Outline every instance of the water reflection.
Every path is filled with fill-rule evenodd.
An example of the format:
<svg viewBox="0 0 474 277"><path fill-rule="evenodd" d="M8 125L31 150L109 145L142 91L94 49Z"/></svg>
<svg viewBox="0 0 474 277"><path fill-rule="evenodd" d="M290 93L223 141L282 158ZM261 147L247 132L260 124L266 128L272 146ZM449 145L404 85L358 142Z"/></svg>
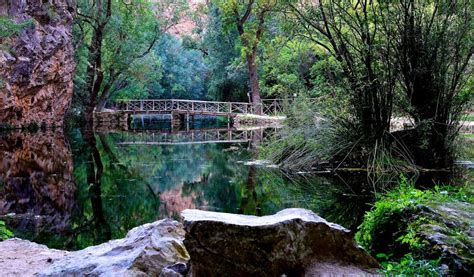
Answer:
<svg viewBox="0 0 474 277"><path fill-rule="evenodd" d="M17 236L33 240L56 248L79 249L123 236L133 227L165 217L177 218L183 209L194 208L234 213L261 215L272 214L284 208L299 207L311 209L327 219L354 230L374 199L371 186L367 184L367 175L359 173L310 175L301 174L289 175L279 170L253 164L248 166L244 162L258 158L258 146L269 133L262 130L250 130L244 140L238 140L230 134L238 132L218 126L214 129L202 124L203 129L172 132L168 129L102 133L76 129L69 132L66 140L63 133L50 131L33 134L15 133L0 137L0 213ZM231 138L227 140L216 140L216 135L220 138Z"/></svg>
<svg viewBox="0 0 474 277"><path fill-rule="evenodd" d="M70 225L71 215L76 205L75 197L76 187L73 178L73 159L71 151L61 131L49 131L35 134L23 133L11 133L7 135L0 136L0 215L8 215L8 224L22 233L29 233L34 236L45 232L62 233L67 232Z"/></svg>
<svg viewBox="0 0 474 277"><path fill-rule="evenodd" d="M293 207L309 208L330 219L352 228L357 224L370 201L359 197L363 192L354 190L354 185L343 186L331 176L289 176L277 170L253 165L246 166L245 161L258 158L258 146L264 139L266 134L263 129L246 130L246 138L238 141L234 135L238 131L219 128L213 130L208 128L186 131L172 132L165 130L101 133L95 133L90 130L72 130L68 137L71 147L61 133L49 131L32 134L15 133L1 138L2 162L0 181L2 214L16 235L58 248L79 249L115 238L123 237L132 227L166 217L178 218L181 211L190 208L259 215L272 214L284 208ZM166 133L168 137L164 141L161 136ZM211 139L204 143L203 137ZM194 136L194 141L188 139Z"/></svg>

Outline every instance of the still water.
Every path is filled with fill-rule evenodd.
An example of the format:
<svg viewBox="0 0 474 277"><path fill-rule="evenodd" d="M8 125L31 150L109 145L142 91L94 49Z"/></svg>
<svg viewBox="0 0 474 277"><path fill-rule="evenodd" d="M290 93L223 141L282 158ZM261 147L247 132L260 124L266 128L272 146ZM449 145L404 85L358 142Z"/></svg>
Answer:
<svg viewBox="0 0 474 277"><path fill-rule="evenodd" d="M374 200L374 194L363 173L307 175L302 173L290 175L272 167L251 162L258 156L258 146L275 131L262 129L242 130L228 129L225 124L204 121L196 124L195 129L171 131L168 123L139 121L131 131L84 133L77 129L66 131L52 130L29 133L16 132L0 135L0 219L5 221L16 236L63 249L79 249L122 237L133 227L167 217L178 218L183 209L200 209L233 213L260 215L272 214L284 208L298 207L311 209L327 219L354 230Z"/></svg>

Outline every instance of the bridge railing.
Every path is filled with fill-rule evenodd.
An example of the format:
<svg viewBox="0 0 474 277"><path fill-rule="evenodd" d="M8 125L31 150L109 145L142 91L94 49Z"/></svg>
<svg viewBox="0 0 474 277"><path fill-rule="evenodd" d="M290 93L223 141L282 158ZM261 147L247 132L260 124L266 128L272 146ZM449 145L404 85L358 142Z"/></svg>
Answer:
<svg viewBox="0 0 474 277"><path fill-rule="evenodd" d="M169 100L119 100L114 104L114 109L130 112L167 112L176 111L200 113L217 114L244 113L253 113L252 104L243 102L226 102L212 101L190 100L185 100L171 99Z"/></svg>
<svg viewBox="0 0 474 277"><path fill-rule="evenodd" d="M296 101L307 101L311 104L321 100L318 98L284 98L280 99L262 99L262 106L255 106L251 103L243 102L229 102L213 101L191 100L172 99L162 100L145 99L141 100L117 100L113 105L113 109L131 112L171 112L173 111L208 114L235 114L260 113L267 115L280 115L287 114Z"/></svg>
<svg viewBox="0 0 474 277"><path fill-rule="evenodd" d="M278 99L262 99L262 102L263 114L270 115L282 115L287 114L290 110L295 104L296 101L305 101L311 104L321 100L320 98L282 98Z"/></svg>

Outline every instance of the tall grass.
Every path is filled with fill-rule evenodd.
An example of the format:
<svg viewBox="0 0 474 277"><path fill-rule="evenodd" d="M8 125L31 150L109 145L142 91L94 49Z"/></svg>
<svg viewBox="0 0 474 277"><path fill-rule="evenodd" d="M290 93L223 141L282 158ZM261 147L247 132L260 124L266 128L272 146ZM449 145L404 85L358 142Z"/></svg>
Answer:
<svg viewBox="0 0 474 277"><path fill-rule="evenodd" d="M358 170L367 172L368 180L373 186L374 191L384 188L387 184L396 183L400 174L409 172L416 175L418 170L406 145L388 132L384 136L383 140L370 141L364 134L364 130L344 107L344 103L339 103L335 100L324 100L324 106L299 100L295 102L286 122L286 126L271 139L264 144L261 151L265 158L271 160L282 168L291 171L304 171L308 172L322 170ZM337 103L327 103L333 101Z"/></svg>

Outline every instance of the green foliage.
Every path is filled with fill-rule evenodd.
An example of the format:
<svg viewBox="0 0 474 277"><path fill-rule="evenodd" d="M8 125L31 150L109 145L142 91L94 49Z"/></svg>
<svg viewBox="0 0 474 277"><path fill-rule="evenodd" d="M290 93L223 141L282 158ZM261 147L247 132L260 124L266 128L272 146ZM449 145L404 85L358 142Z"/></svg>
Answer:
<svg viewBox="0 0 474 277"><path fill-rule="evenodd" d="M9 230L7 228L5 224L5 222L0 220L0 241L8 239L12 237L13 237L13 233Z"/></svg>
<svg viewBox="0 0 474 277"><path fill-rule="evenodd" d="M28 20L24 22L20 23L17 23L5 16L0 16L0 39L2 39L10 37L17 35L20 31L32 25L33 21L32 20Z"/></svg>
<svg viewBox="0 0 474 277"><path fill-rule="evenodd" d="M366 214L364 218L364 222L359 227L355 237L360 244L370 251L373 247L372 243L373 239L376 235L377 229L381 226L387 226L393 220L393 216L404 214L408 211L412 211L420 205L425 205L433 202L440 203L456 200L474 203L474 195L469 185L456 187L452 186L445 186L441 187L437 186L432 190L422 190L414 188L414 184L404 176L401 176L401 181L399 186L381 197L374 205L371 211ZM403 230L395 239L403 244L409 245L410 249L420 249L422 245L417 236L418 228L421 224L426 223L429 219L422 217L412 222L399 222ZM407 226L403 227L404 223Z"/></svg>
<svg viewBox="0 0 474 277"><path fill-rule="evenodd" d="M440 265L440 260L418 260L414 259L412 255L407 254L398 262L393 262L387 261L381 262L383 269L380 271L384 274L388 276L441 276L445 273L443 269ZM385 255L377 255L378 258L385 258Z"/></svg>
<svg viewBox="0 0 474 277"><path fill-rule="evenodd" d="M458 267L454 264L461 263L457 259L468 265L470 260L469 248L471 244L468 234L469 226L468 222L463 221L463 217L456 216L457 213L464 214L463 209L470 209L474 201L474 195L472 185L468 183L464 185L455 186L436 186L430 190L415 189L414 184L402 175L400 185L379 198L370 211L366 213L363 222L359 227L355 237L358 242L381 261L384 268L384 272L388 274L414 274L418 275L429 274L437 274L441 260L454 270ZM447 245L455 249L459 257L453 258L438 249ZM454 215L446 214L444 207L449 207L453 209L459 209ZM439 236L439 241L435 245L426 237ZM431 260L437 256L439 260Z"/></svg>
<svg viewBox="0 0 474 277"><path fill-rule="evenodd" d="M211 4L208 16L208 25L203 40L203 44L207 50L208 54L206 58L210 73L207 81L207 98L216 100L237 101L248 101L247 93L248 89L248 79L247 72L240 59L240 48L238 34L234 28L225 32L225 27L221 20L222 16L221 10L215 5Z"/></svg>
<svg viewBox="0 0 474 277"><path fill-rule="evenodd" d="M76 115L81 113L90 103L92 96L96 91L92 89L91 81L99 88L97 94L98 101L97 108L103 108L106 102L112 99L122 98L126 99L135 98L145 98L149 96L148 84L154 80L161 79L163 75L163 62L152 49L162 34L184 16L184 11L187 7L187 1L167 1L152 2L145 0L138 0L128 1L112 0L111 5L110 19L104 20L105 14L98 14L97 9L93 1L82 0L78 2L78 19L74 27L74 36L76 41L80 46L76 53L78 63L77 72L74 82L75 86L73 106L71 112ZM98 36L94 31L101 25L105 26L102 37ZM93 63L101 66L100 70L95 70L89 66ZM93 45L99 45L99 49L94 53ZM95 58L100 53L99 63ZM101 12L104 13L104 6Z"/></svg>
<svg viewBox="0 0 474 277"><path fill-rule="evenodd" d="M148 97L156 99L157 98L203 99L205 94L205 80L208 70L201 51L194 49L184 48L181 42L176 38L170 35L163 35L154 48L154 54L161 64L162 72L161 76L158 76L149 82L146 86L149 92Z"/></svg>

